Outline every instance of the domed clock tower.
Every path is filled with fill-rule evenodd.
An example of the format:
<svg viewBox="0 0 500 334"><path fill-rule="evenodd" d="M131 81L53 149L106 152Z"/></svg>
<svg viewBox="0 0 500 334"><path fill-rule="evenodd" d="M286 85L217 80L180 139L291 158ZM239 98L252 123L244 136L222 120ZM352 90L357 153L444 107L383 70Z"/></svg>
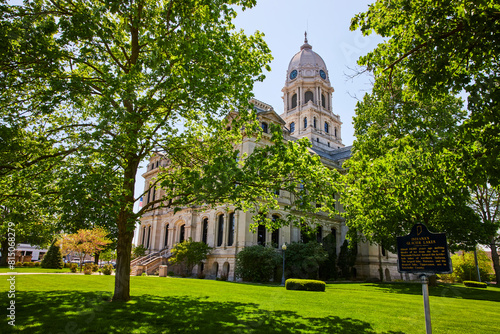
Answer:
<svg viewBox="0 0 500 334"><path fill-rule="evenodd" d="M305 33L305 40L298 53L294 55L289 64L285 85L283 89L284 113L280 116L286 121L286 125L290 131L292 136L299 138L306 137L312 142L313 146L327 151L344 147L341 138L341 124L340 117L332 112L332 94L334 90L330 82L326 65L322 58L312 50L312 46L308 44L307 33Z"/></svg>

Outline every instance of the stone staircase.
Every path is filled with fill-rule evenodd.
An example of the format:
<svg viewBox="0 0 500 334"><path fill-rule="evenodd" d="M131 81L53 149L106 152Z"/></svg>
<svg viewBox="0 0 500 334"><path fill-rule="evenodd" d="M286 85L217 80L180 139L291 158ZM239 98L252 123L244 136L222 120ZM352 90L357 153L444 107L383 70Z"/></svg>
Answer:
<svg viewBox="0 0 500 334"><path fill-rule="evenodd" d="M157 252L149 254L145 256L137 258L131 261L131 276L138 276L145 272L149 275L154 274L156 270L158 270L160 265L166 265L169 257L172 255L167 247Z"/></svg>

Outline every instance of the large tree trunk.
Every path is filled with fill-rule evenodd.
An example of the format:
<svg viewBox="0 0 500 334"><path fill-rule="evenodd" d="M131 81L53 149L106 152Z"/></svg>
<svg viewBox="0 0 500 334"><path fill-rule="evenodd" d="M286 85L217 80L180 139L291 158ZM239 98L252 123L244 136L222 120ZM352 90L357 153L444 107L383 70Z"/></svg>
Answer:
<svg viewBox="0 0 500 334"><path fill-rule="evenodd" d="M130 300L130 267L131 257L132 241L134 233L133 231L127 231L126 228L119 227L117 247L117 260L115 278L115 288L113 297L113 301L126 301ZM119 225L126 225L126 222L119 222Z"/></svg>
<svg viewBox="0 0 500 334"><path fill-rule="evenodd" d="M8 256L8 247L9 249L8 240L8 236L6 232L5 238L1 241L1 252L2 256L0 262L0 266L7 266Z"/></svg>
<svg viewBox="0 0 500 334"><path fill-rule="evenodd" d="M115 289L112 301L126 301L130 300L130 269L132 242L134 234L135 220L133 209L134 199L135 177L137 171L139 158L130 155L127 160L128 164L125 169L124 175L123 194L123 202L117 220L118 233L117 242L117 260L115 278Z"/></svg>
<svg viewBox="0 0 500 334"><path fill-rule="evenodd" d="M500 279L500 264L499 255L497 251L497 246L495 242L495 236L491 237L490 243L491 255L495 273L496 277L496 285L500 285L499 281Z"/></svg>

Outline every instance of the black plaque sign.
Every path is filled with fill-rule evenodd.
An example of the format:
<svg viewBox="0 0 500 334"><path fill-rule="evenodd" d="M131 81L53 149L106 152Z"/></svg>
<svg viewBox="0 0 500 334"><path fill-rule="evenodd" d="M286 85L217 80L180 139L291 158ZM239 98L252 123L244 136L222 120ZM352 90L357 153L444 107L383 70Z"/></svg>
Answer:
<svg viewBox="0 0 500 334"><path fill-rule="evenodd" d="M448 273L452 272L445 233L430 233L424 224L415 224L412 229L410 234L406 236L397 237L398 255L398 271L406 273L423 273L427 274Z"/></svg>

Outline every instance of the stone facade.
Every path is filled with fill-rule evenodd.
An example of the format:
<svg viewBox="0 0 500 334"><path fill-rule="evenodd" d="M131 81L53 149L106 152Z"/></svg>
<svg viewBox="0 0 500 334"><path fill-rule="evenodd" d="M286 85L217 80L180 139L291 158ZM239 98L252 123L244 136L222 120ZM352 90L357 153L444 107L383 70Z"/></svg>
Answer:
<svg viewBox="0 0 500 334"><path fill-rule="evenodd" d="M311 154L319 155L323 163L330 168L335 168L343 172L342 163L350 157L350 148L342 144L340 116L333 113L332 102L332 94L334 90L330 82L326 65L322 58L313 51L306 38L298 53L294 55L290 62L283 90L284 112L279 116L270 105L255 99L251 101L257 110L257 115L263 129L263 139L258 144L254 138L245 138L238 150L242 153L251 154L256 146L270 144L270 134L266 133L271 123L278 124L282 127L285 140L294 140L305 137L312 142ZM195 272L202 272L209 278L225 276L230 280L234 280L235 257L244 247L264 243L278 248L284 243L299 242L302 236L299 228L292 226L283 227L274 232L260 230L255 233L249 231L253 213L237 211L229 205L222 205L214 209L205 211L195 208L187 208L174 214L173 210L157 209L147 213L142 217L137 241L151 252L167 251L177 243L190 238L194 241L205 241L213 250L204 264L195 268ZM360 279L378 278L381 270L385 280L404 279L396 270L396 256L387 252L379 245L358 244L358 254L356 266L356 277ZM339 216L332 218L319 214L319 224L321 228L316 237L320 240L329 234L334 232L338 253L348 231L343 219ZM144 176L147 194L144 199L146 203L162 197L162 191L158 189L148 189L151 180L158 172L158 166L166 166L167 162L161 153L155 153L150 160ZM277 195L281 208L291 201L290 194L282 191ZM282 210L270 212L270 216L283 217L288 213ZM336 209L342 212L342 208L338 200Z"/></svg>

